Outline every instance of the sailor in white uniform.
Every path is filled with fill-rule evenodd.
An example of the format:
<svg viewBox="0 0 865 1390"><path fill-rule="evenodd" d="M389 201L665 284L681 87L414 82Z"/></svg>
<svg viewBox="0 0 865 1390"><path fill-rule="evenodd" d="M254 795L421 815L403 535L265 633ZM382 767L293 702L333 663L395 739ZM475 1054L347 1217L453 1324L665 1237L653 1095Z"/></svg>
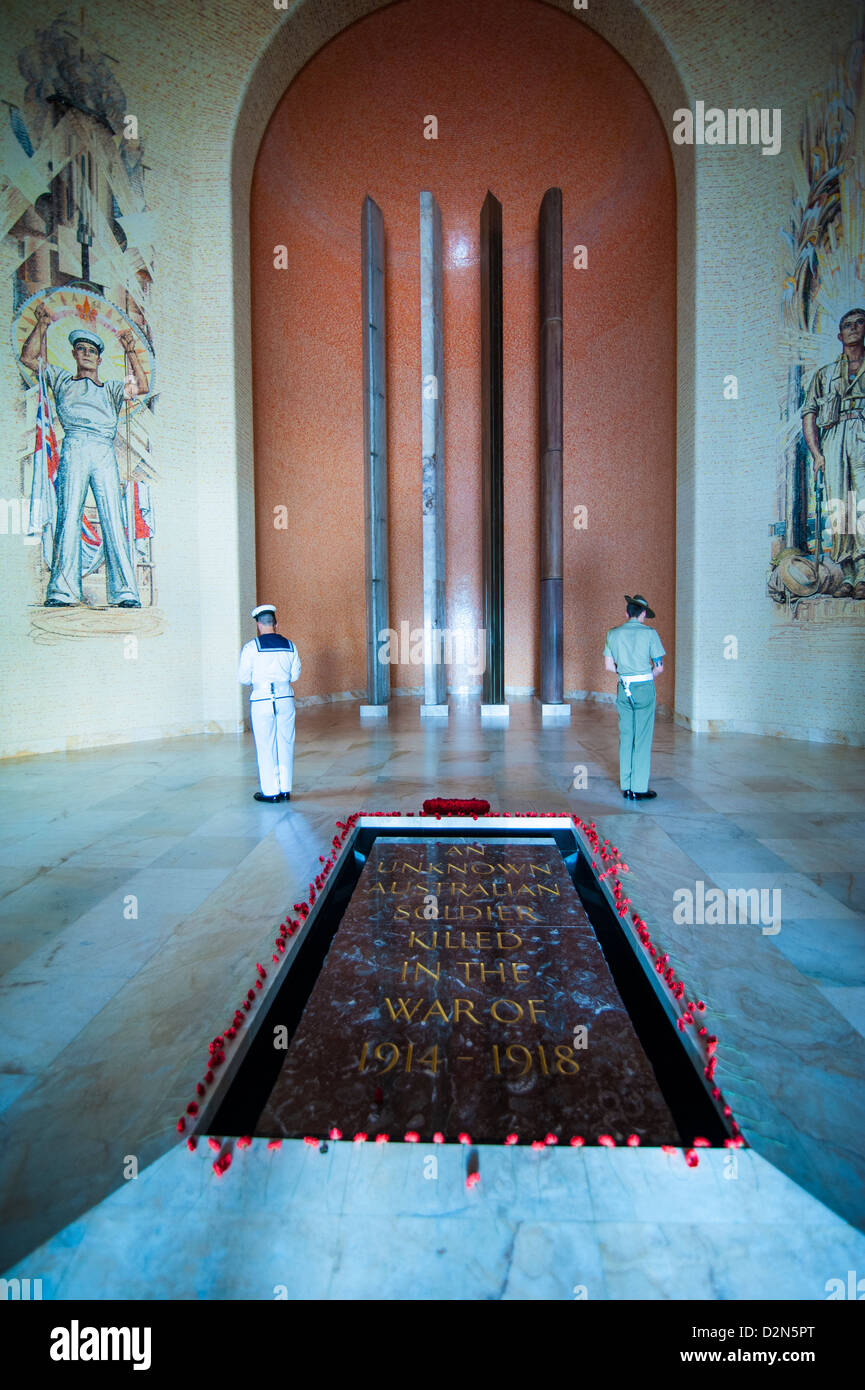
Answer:
<svg viewBox="0 0 865 1390"><path fill-rule="evenodd" d="M294 759L295 705L292 683L300 676L301 664L295 645L276 631L276 615L274 605L264 604L252 609L251 616L257 620L258 637L244 645L241 652L238 676L240 684L251 685L250 714L259 768L260 790L254 794L256 800L270 802L290 799Z"/></svg>
<svg viewBox="0 0 865 1390"><path fill-rule="evenodd" d="M147 394L149 382L137 355L135 336L130 330L119 335L132 367L129 382L122 379L100 380L99 371L105 344L97 334L83 327L68 333L76 368L76 375L45 360L45 334L53 318L42 302L36 306L36 325L21 349L20 360L26 368L37 372L40 358L44 359L44 379L52 390L64 434L56 480L57 516L52 567L44 606L73 606L82 603L82 517L88 488L93 494L101 526L108 605L124 608L142 607L124 521L120 481L114 443L124 402Z"/></svg>

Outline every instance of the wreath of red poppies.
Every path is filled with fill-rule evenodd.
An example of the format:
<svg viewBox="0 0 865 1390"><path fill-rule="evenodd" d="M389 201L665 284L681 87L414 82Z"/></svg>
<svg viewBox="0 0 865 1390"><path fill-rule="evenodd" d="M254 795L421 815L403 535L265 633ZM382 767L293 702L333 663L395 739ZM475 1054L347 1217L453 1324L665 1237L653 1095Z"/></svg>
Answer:
<svg viewBox="0 0 865 1390"><path fill-rule="evenodd" d="M484 815L489 813L490 805L489 801L478 799L466 799L432 798L423 802L423 815Z"/></svg>

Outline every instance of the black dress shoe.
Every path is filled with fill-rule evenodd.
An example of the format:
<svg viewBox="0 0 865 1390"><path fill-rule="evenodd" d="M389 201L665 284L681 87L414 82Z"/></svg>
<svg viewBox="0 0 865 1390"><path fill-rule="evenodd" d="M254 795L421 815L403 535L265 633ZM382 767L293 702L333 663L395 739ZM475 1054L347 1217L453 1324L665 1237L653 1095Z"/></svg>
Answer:
<svg viewBox="0 0 865 1390"><path fill-rule="evenodd" d="M649 799L653 799L657 797L657 792L650 789L644 792L634 792L631 794L633 798L638 800Z"/></svg>
<svg viewBox="0 0 865 1390"><path fill-rule="evenodd" d="M622 793L624 799L634 799L634 794L628 789L624 789Z"/></svg>
<svg viewBox="0 0 865 1390"><path fill-rule="evenodd" d="M133 608L141 608L141 602L135 600L127 599L119 602L116 606L120 608L128 609Z"/></svg>
<svg viewBox="0 0 865 1390"><path fill-rule="evenodd" d="M282 792L281 795L281 799L285 801L290 801L291 797L290 792Z"/></svg>
<svg viewBox="0 0 865 1390"><path fill-rule="evenodd" d="M254 793L254 797L257 801L270 803L277 802L281 799L281 795L279 794L271 796L266 795L260 792Z"/></svg>

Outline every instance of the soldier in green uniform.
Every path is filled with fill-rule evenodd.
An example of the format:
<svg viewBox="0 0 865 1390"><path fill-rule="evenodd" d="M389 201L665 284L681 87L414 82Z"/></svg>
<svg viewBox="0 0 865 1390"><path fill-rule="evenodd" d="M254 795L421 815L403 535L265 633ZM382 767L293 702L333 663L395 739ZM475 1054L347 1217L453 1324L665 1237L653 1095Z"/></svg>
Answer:
<svg viewBox="0 0 865 1390"><path fill-rule="evenodd" d="M838 338L842 344L842 352L836 360L818 369L810 381L802 408L803 434L812 458L816 485L822 472L830 511L845 517L852 511L855 521L832 526L831 558L841 567L844 582L834 591L837 597L865 600L865 528L858 520L859 508L865 495L865 309L853 308L840 319Z"/></svg>
<svg viewBox="0 0 865 1390"><path fill-rule="evenodd" d="M627 622L607 632L604 656L606 669L618 675L617 705L620 740L620 785L625 799L640 800L654 798L658 794L648 787L656 699L653 676L662 671L665 652L657 632L645 626L645 618L654 619L655 615L642 595L625 596Z"/></svg>

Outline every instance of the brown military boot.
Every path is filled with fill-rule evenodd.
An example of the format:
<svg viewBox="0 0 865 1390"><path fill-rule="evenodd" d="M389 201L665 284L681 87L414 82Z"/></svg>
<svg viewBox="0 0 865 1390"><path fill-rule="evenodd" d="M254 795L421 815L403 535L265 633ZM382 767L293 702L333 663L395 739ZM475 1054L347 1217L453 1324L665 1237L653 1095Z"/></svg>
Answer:
<svg viewBox="0 0 865 1390"><path fill-rule="evenodd" d="M865 581L858 581L853 588L853 598L857 600L865 600Z"/></svg>

